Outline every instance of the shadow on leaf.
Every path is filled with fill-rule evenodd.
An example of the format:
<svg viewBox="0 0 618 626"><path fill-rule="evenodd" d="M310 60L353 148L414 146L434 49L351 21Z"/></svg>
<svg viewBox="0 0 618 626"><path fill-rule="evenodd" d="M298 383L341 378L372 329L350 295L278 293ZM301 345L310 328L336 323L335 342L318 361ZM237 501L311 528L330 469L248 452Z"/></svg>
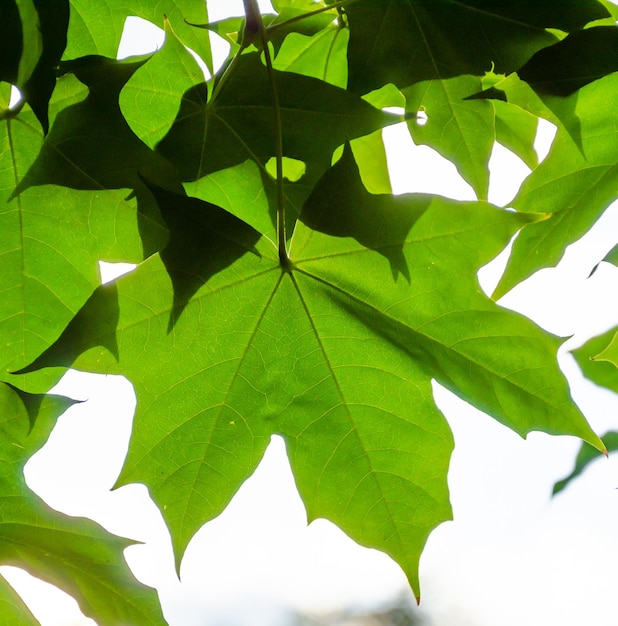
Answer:
<svg viewBox="0 0 618 626"><path fill-rule="evenodd" d="M143 178L143 180L154 196L170 234L169 242L160 255L173 284L174 300L167 331L171 331L191 298L211 277L227 268L247 252L259 254L254 247L261 235L255 229L218 206L198 199L174 193L157 186Z"/></svg>
<svg viewBox="0 0 618 626"><path fill-rule="evenodd" d="M160 250L165 241L165 231L151 196L138 175L138 170L172 190L183 191L173 165L152 150L135 135L123 117L118 102L119 94L124 85L145 60L122 62L99 56L89 56L62 64L62 71L72 74L89 89L84 100L65 108L57 115L36 159L13 193L12 198L31 187L50 184L81 190L93 190L132 189L137 199L139 208L138 219L146 256Z"/></svg>
<svg viewBox="0 0 618 626"><path fill-rule="evenodd" d="M389 261L394 281L401 273L409 283L411 278L403 250L406 239L413 225L427 209L431 201L429 196L407 194L399 196L387 194L372 194L367 191L362 182L351 148L348 143L341 158L319 181L301 211L301 221L311 229L336 237L352 237L361 245L377 252Z"/></svg>
<svg viewBox="0 0 618 626"><path fill-rule="evenodd" d="M117 286L113 283L102 285L96 289L86 303L64 330L58 341L53 344L29 365L13 373L18 374L26 374L42 368L59 366L70 367L79 354L94 348L101 348L111 353L117 361L119 354L116 336L116 331L119 319L119 310ZM65 342L62 338L69 338Z"/></svg>

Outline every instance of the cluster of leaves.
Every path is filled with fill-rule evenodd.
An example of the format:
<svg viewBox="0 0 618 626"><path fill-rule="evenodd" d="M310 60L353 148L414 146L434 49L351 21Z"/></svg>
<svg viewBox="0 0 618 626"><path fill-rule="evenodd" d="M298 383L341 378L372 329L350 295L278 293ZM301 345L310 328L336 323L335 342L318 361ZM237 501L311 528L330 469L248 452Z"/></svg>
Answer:
<svg viewBox="0 0 618 626"><path fill-rule="evenodd" d="M429 532L451 516L446 477L453 444L451 432L432 399L432 378L522 435L534 430L576 435L602 451L604 446L573 402L555 359L560 342L520 315L499 307L493 300L539 269L556 263L567 245L582 235L618 195L618 73L616 6L604 0L529 3L516 0L343 0L273 0L274 14L261 15L254 0L245 0L245 16L209 24L204 0L7 0L0 21L0 231L1 414L0 563L18 565L74 594L85 613L106 624L164 624L155 593L134 581L120 553L127 544L87 520L71 519L48 509L25 485L22 470L69 402L46 393L68 367L125 375L135 385L138 405L128 457L118 483L145 482L169 526L178 563L195 530L220 513L259 462L272 434L282 435L308 519L329 518L361 544L384 550L400 564L418 594L418 561ZM453 162L479 200L459 202L431 194L392 195L380 129L405 119L414 142L428 145ZM489 157L496 140L518 155L532 170L507 210L487 203ZM137 15L165 28L165 44L155 53L141 58L114 59L126 16ZM492 299L481 291L475 274L518 233L508 267ZM5 624L37 623L8 586L0 584ZM556 124L557 134L548 157L539 165L533 145L538 117ZM203 66L212 69L209 31L229 39L230 57L211 80L204 80ZM100 286L98 260L133 262L138 268L111 284ZM618 365L616 337L602 354ZM11 86L19 87L22 100L10 106ZM405 116L384 112L390 105L404 108Z"/></svg>

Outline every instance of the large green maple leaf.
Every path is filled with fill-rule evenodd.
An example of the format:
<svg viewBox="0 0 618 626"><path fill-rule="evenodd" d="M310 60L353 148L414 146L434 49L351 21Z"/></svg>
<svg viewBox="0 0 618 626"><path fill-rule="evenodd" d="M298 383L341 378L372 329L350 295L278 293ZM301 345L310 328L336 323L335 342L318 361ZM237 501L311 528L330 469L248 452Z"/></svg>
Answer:
<svg viewBox="0 0 618 626"><path fill-rule="evenodd" d="M93 521L65 516L50 508L27 487L23 473L24 464L46 441L58 415L73 403L68 399L50 395L40 396L24 393L9 385L0 382L0 547L0 563L22 568L71 594L78 602L83 612L104 624L114 625L127 624L155 625L164 623L156 593L135 580L122 556L122 550L133 543L109 534ZM38 623L15 597L5 583L0 580L0 602L7 603L6 612L3 607L2 620L5 624L34 625Z"/></svg>
<svg viewBox="0 0 618 626"><path fill-rule="evenodd" d="M386 551L403 566L413 588L418 592L418 559L429 532L451 515L446 478L453 443L450 431L432 398L431 381L433 377L523 435L534 429L574 434L603 447L573 404L554 360L559 342L519 315L502 309L482 293L476 278L477 269L496 255L530 216L503 211L482 202L462 203L431 195L370 195L364 188L349 148L338 163L323 176L305 204L291 241L290 262L282 268L275 246L254 229L215 206L150 185L172 232L169 245L116 283L99 288L55 344L30 367L69 365L94 371L122 373L134 383L139 401L128 458L118 483L145 482L168 523L178 559L198 527L221 512L244 480L254 471L273 433L283 435L296 481L310 520L321 516L333 521L360 543Z"/></svg>

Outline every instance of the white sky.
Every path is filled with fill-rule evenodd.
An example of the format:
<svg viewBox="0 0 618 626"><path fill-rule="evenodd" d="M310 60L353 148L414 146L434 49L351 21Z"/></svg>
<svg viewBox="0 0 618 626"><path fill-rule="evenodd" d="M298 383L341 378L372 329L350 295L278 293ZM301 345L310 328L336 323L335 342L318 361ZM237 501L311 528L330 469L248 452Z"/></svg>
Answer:
<svg viewBox="0 0 618 626"><path fill-rule="evenodd" d="M169 536L144 487L136 485L109 492L119 472L128 443L134 402L130 385L121 378L68 374L57 391L89 401L74 407L61 417L47 445L27 464L27 483L53 506L68 513L92 517L112 531L145 542L126 551L127 560L140 580L158 588L170 626L283 626L285 607L316 612L352 606L374 606L407 589L405 578L396 564L383 554L357 546L330 523L318 520L307 527L303 507L296 493L281 440L275 438L254 476L248 480L223 514L200 531L191 544L182 565L182 584L175 577ZM618 459L600 460L558 498L550 499L552 484L571 470L578 444L574 439L533 433L526 441L436 385L436 399L455 433L456 446L449 476L455 521L441 525L430 538L421 562L422 612L431 626L578 626L615 626L618 619L615 605L618 553ZM570 248L558 268L541 271L505 297L500 303L525 313L549 331L572 338L566 347L574 346L618 323L618 268L605 264L588 280L589 270L618 241L618 203L614 204L589 234ZM396 191L425 191L472 199L473 194L451 165L426 148L413 146L405 129L393 127L384 132L392 154L391 173ZM71 599L13 567L0 569L25 597L43 626L78 626L94 623L82 617ZM568 354L560 357L576 400L599 433L618 426L618 397L584 380ZM508 151L497 148L492 159L491 199L499 204L510 200L528 170ZM212 20L220 18L215 9L241 15L242 1L209 2ZM481 274L485 286L496 280L498 261Z"/></svg>

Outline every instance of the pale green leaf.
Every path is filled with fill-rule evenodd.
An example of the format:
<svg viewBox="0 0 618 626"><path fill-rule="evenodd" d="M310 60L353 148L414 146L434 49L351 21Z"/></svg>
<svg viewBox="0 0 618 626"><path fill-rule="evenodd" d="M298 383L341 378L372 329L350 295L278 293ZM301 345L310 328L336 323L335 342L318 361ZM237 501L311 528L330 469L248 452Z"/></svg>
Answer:
<svg viewBox="0 0 618 626"><path fill-rule="evenodd" d="M366 188L370 193L377 194L385 194L392 193L392 189L388 165L386 150L382 136L382 131L380 130L360 138L353 140L350 144L357 163L359 167L361 178Z"/></svg>
<svg viewBox="0 0 618 626"><path fill-rule="evenodd" d="M618 113L613 104L613 94L618 95L618 74L613 74L587 85L569 97L540 96L514 75L499 84L511 102L558 125L557 134L548 156L524 182L512 204L518 211L550 214L546 220L527 226L516 240L505 272L493 296L499 297L539 268L557 265L566 246L581 237L618 196Z"/></svg>
<svg viewBox="0 0 618 626"><path fill-rule="evenodd" d="M408 128L415 143L427 145L433 148L456 165L460 174L473 188L479 199L487 199L489 184L488 162L495 139L494 110L489 102L482 100L466 100L465 98L481 89L481 79L473 76L461 76L445 80L436 80L421 82L403 90L406 101L406 111L409 117ZM415 116L420 111L424 112L427 118L425 123L419 124Z"/></svg>
<svg viewBox="0 0 618 626"><path fill-rule="evenodd" d="M596 384L604 387L618 393L618 369L613 363L603 359L596 358L599 353L603 352L612 341L618 332L618 328L613 328L598 336L593 337L580 347L572 351L572 353L584 376Z"/></svg>
<svg viewBox="0 0 618 626"><path fill-rule="evenodd" d="M139 17L162 27L166 16L180 39L203 59L207 67L212 68L212 56L209 39L203 32L191 26L185 21L196 23L208 22L207 5L203 0L185 0L181 3L171 0L98 0L94 3L90 0L71 0L71 17L68 35L69 39L65 59L74 59L85 55L96 54L115 58L127 16Z"/></svg>
<svg viewBox="0 0 618 626"><path fill-rule="evenodd" d="M496 141L515 154L532 170L538 166L538 155L534 147L538 124L538 118L530 113L520 108L499 100L492 101L495 112L495 125Z"/></svg>
<svg viewBox="0 0 618 626"><path fill-rule="evenodd" d="M204 74L194 58L172 30L169 20L165 19L165 41L163 47L133 74L121 91L119 102L123 116L136 135L152 149L162 139L169 130L178 112L183 93L193 86L204 81Z"/></svg>
<svg viewBox="0 0 618 626"><path fill-rule="evenodd" d="M314 36L309 36L298 33L292 33L286 37L273 63L274 68L280 71L289 71L320 79L328 83L341 88L347 88L347 58L346 54L349 37L349 30L332 27L318 32Z"/></svg>
<svg viewBox="0 0 618 626"><path fill-rule="evenodd" d="M3 623L7 626L39 626L39 622L37 621L21 598L1 575L0 577L0 614L2 615Z"/></svg>

